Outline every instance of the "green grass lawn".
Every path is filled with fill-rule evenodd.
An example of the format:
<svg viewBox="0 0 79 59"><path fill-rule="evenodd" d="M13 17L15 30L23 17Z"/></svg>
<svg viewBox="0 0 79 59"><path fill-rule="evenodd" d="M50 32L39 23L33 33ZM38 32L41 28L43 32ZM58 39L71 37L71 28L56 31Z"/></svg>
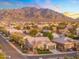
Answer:
<svg viewBox="0 0 79 59"><path fill-rule="evenodd" d="M38 54L49 54L52 53L48 50L43 50L37 49Z"/></svg>

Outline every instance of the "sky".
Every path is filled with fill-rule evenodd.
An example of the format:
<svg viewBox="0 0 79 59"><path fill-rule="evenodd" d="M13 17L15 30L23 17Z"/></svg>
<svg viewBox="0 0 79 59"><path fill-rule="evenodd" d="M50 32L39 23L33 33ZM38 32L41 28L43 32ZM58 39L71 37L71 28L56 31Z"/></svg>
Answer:
<svg viewBox="0 0 79 59"><path fill-rule="evenodd" d="M79 11L79 0L0 0L0 9L1 9L5 8L3 9L11 8L18 8L27 7L31 7L44 8L48 8L54 10L58 12L69 12L78 13Z"/></svg>

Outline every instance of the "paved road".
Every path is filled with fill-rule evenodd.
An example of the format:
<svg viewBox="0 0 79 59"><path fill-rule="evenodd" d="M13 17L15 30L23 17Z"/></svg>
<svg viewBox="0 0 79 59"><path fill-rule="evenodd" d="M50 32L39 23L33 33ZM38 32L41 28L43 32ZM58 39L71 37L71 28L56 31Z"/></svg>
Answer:
<svg viewBox="0 0 79 59"><path fill-rule="evenodd" d="M25 56L23 56L17 52L14 48L9 45L4 38L0 35L0 43L2 46L3 51L4 51L7 56L7 59L28 59L23 57ZM8 57L9 56L11 57Z"/></svg>

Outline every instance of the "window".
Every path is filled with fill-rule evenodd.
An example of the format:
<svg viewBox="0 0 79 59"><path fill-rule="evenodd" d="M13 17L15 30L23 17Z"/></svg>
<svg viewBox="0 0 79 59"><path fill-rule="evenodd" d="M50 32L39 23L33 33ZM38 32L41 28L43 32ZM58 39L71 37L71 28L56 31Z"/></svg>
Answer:
<svg viewBox="0 0 79 59"><path fill-rule="evenodd" d="M51 50L55 49L55 46L49 46L50 51Z"/></svg>

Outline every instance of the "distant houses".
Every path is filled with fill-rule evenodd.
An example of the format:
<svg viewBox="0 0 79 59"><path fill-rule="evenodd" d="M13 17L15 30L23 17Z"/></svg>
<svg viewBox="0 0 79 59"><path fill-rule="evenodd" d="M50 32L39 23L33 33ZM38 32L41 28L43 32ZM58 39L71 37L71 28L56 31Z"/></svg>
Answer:
<svg viewBox="0 0 79 59"><path fill-rule="evenodd" d="M18 30L13 28L9 28L6 30L8 30L10 34L16 32L23 33L23 31L22 30Z"/></svg>
<svg viewBox="0 0 79 59"><path fill-rule="evenodd" d="M75 50L79 50L79 40L77 41L78 40L71 41L74 40L67 37L64 37L63 35L55 33L51 34L53 35L53 39L52 42L50 41L48 37L43 37L41 32L40 34L39 32L39 35L38 33L36 37L32 37L28 35L24 35L24 39L22 39L21 43L22 41L26 49L27 48L31 48L32 49L36 48L45 49L43 48L49 49L53 49L51 50L56 49L62 51L69 51L74 50L75 47ZM14 32L18 32L23 34L23 31L22 30L10 29L6 29L8 30L10 34ZM43 46L47 45L46 46L46 47ZM23 40L24 40L24 41L23 42Z"/></svg>

